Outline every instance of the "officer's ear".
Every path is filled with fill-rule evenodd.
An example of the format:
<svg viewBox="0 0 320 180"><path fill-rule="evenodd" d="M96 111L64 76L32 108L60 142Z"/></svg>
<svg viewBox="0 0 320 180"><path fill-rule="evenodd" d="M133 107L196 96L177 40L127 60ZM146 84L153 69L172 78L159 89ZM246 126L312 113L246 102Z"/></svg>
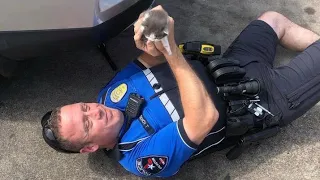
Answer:
<svg viewBox="0 0 320 180"><path fill-rule="evenodd" d="M96 144L87 144L89 145L85 145L80 151L80 153L91 153L97 151L99 148L100 147Z"/></svg>

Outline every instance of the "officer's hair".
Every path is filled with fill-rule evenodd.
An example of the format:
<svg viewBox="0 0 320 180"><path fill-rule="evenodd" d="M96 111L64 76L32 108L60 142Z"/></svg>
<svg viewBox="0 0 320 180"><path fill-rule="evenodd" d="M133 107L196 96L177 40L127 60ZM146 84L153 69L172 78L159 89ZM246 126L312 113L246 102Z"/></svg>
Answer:
<svg viewBox="0 0 320 180"><path fill-rule="evenodd" d="M72 142L62 137L60 130L61 126L61 114L60 116L61 111L61 107L57 107L59 108L54 109L51 114L50 118L49 122L50 121L49 127L52 131L55 137L60 144L63 149L76 152L78 152L86 145L82 142Z"/></svg>

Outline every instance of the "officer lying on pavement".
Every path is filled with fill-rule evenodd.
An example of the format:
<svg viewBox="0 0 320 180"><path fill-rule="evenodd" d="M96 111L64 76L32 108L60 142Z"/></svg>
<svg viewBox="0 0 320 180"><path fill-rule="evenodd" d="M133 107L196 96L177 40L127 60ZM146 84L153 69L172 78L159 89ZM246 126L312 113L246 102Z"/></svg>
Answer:
<svg viewBox="0 0 320 180"><path fill-rule="evenodd" d="M212 152L228 147L233 146L227 157L232 160L238 157L246 144L264 139L276 134L280 128L288 124L302 115L320 100L320 45L319 36L312 32L299 26L277 12L266 12L247 26L226 51L221 58L215 58L209 57L199 61L199 58L186 60L177 45L174 38L174 21L170 16L168 22L168 39L171 50L171 56L160 41L143 41L141 28L142 14L135 25L135 40L137 48L142 49L144 53L118 73L101 91L98 97L98 103L79 103L62 106L47 113L42 119L43 135L46 142L53 148L61 152L72 153L91 153L103 148L110 157L116 159L125 169L138 176L159 177L166 177L174 175L185 162ZM276 48L279 43L286 48L297 51L303 51L288 64L277 68L273 67L276 52ZM157 10L164 11L160 5Z"/></svg>

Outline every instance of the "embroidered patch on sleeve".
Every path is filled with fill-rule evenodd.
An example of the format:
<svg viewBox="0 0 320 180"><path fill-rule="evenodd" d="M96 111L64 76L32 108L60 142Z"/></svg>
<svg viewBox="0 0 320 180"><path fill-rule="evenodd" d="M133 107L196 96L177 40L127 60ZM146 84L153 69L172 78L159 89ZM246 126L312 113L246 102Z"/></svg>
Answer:
<svg viewBox="0 0 320 180"><path fill-rule="evenodd" d="M148 156L146 157L142 157L137 159L136 162L136 167L137 169L142 175L149 176L159 173L166 167L168 161L168 157L162 156Z"/></svg>

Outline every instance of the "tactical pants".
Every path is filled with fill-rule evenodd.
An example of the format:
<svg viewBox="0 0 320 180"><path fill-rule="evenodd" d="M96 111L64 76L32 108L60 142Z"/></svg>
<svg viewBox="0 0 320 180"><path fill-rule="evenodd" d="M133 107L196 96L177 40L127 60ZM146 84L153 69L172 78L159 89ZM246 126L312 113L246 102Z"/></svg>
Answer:
<svg viewBox="0 0 320 180"><path fill-rule="evenodd" d="M259 20L255 20L248 25L235 40L224 54L223 57L234 58L240 61L242 66L246 69L248 77L256 77L262 80L262 84L266 91L260 97L269 104L268 109L279 117L281 126L287 125L304 114L320 100L320 42L319 40L312 44L305 50L292 59L289 64L278 67L274 67L274 62L276 53L276 49L279 42L277 35L269 25L263 21Z"/></svg>

